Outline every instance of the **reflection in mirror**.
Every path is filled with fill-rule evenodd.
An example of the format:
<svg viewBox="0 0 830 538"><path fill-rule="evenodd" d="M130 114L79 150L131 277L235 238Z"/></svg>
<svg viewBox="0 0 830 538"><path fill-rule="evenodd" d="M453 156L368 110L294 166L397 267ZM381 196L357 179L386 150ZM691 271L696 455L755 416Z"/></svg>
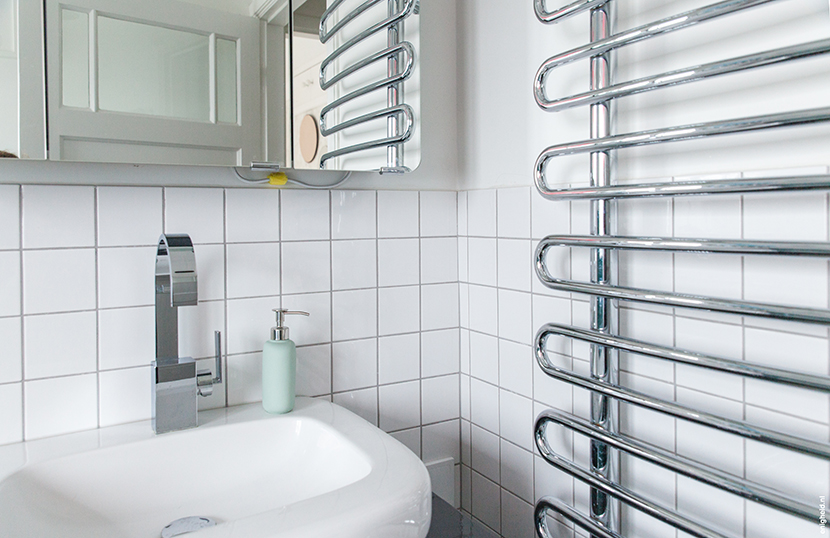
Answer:
<svg viewBox="0 0 830 538"><path fill-rule="evenodd" d="M0 151L16 156L19 152L18 119L18 88L17 77L18 67L16 13L16 0L0 0L0 105Z"/></svg>
<svg viewBox="0 0 830 538"><path fill-rule="evenodd" d="M293 27L292 56L294 99L294 167L346 170L380 170L384 172L402 172L414 169L420 163L420 133L418 127L420 112L420 72L417 52L420 32L417 0L292 0ZM313 119L320 134L318 146L313 153L302 147L310 138L299 131L304 127L308 130L308 117Z"/></svg>
<svg viewBox="0 0 830 538"><path fill-rule="evenodd" d="M269 112L263 105L259 60L262 27L258 18L212 9L216 2L206 0L192 3L158 0L127 2L117 0L46 0L46 36L50 159L71 161L189 164L243 165L276 157L285 166L284 155L268 156L262 126ZM228 2L224 5L232 11L238 2Z"/></svg>
<svg viewBox="0 0 830 538"><path fill-rule="evenodd" d="M419 112L418 22L416 0L89 0L0 0L0 150L22 158L98 162L247 166L256 161L298 167L352 170L403 170L416 168L421 156L417 119ZM325 17L327 28L321 41L320 24ZM328 74L321 80L320 71L324 66Z"/></svg>

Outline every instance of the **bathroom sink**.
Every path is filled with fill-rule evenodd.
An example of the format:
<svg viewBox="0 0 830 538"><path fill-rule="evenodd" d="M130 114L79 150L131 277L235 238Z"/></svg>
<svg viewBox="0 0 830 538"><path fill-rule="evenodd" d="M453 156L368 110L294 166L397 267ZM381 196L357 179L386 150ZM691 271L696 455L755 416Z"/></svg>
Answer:
<svg viewBox="0 0 830 538"><path fill-rule="evenodd" d="M431 515L431 491L428 473L420 460L399 442L347 410L326 401L298 397L295 412L279 416L268 415L256 404L202 412L198 429L153 436L148 422L133 424L0 447L0 536L7 538L158 538L165 526L178 519L193 516L211 518L218 524L187 535L202 538L264 538L361 537L425 538Z"/></svg>

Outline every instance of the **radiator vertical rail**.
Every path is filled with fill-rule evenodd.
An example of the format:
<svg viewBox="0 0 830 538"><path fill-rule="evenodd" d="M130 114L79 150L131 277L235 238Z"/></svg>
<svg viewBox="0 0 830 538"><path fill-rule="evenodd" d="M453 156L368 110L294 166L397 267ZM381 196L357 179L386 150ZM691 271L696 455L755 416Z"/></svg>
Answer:
<svg viewBox="0 0 830 538"><path fill-rule="evenodd" d="M591 470L616 483L619 479L618 456L615 449L600 441L591 439ZM616 351L611 348L592 344L590 358L591 377L612 384L617 384ZM592 518L611 530L617 530L619 519L617 515L619 503L605 492L591 487L590 512ZM618 402L600 393L591 393L591 422L609 432L617 433ZM591 296L591 329L607 334L613 329L614 305L610 298ZM613 200L591 200L591 234L597 236L614 235L611 228ZM597 248L591 251L591 281L597 284L609 284L611 279L611 249ZM611 34L612 14L611 3L591 9L591 42L607 39ZM607 152L601 151L590 154L591 184L595 187L609 186L611 182L611 155ZM591 139L602 138L610 136L610 102L603 102L591 106ZM611 73L610 52L591 58L591 90L599 90L609 86Z"/></svg>
<svg viewBox="0 0 830 538"><path fill-rule="evenodd" d="M403 166L402 157L402 144L392 144L387 147L387 168L398 168ZM400 83L390 84L387 90L387 108L399 106L403 100L401 95L402 87ZM387 46L391 48L400 44L403 21L389 27L387 31ZM399 119L397 115L390 115L387 119L387 137L391 139L397 135ZM399 54L388 56L387 76L392 77L398 72ZM388 0L388 16L392 17L401 10L400 0Z"/></svg>

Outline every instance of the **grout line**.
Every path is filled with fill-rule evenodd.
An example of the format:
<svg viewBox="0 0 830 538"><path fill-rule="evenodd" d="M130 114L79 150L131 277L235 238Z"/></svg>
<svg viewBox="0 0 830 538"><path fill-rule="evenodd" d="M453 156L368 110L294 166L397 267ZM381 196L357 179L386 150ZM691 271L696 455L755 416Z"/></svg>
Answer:
<svg viewBox="0 0 830 538"><path fill-rule="evenodd" d="M419 403L420 457L422 458L424 453L423 414L424 403L423 382L423 348L421 335L423 328L424 307L423 303L422 264L423 257L422 248L423 234L422 229L423 225L421 216L422 214L422 207L423 195L422 191L418 191L417 198L418 235L418 284L419 288L418 292L419 316L418 314L419 335L418 339L419 359L418 398Z"/></svg>
<svg viewBox="0 0 830 538"><path fill-rule="evenodd" d="M375 292L376 306L376 336L374 337L375 355L375 377L376 395L376 413L378 426L380 426L381 420L380 383L380 295L379 290ZM375 264L375 288L378 288L379 260L379 242L378 237L379 233L379 206L380 202L377 190L373 191L374 201L374 219L375 233L374 242Z"/></svg>
<svg viewBox="0 0 830 538"><path fill-rule="evenodd" d="M96 327L95 345L96 373L96 399L97 419L97 427L101 428L101 416L103 412L101 402L100 355L100 322L98 310L100 306L100 291L99 244L100 240L99 233L99 213L98 209L99 199L99 187L93 188L93 215L95 258L95 303L96 313L95 317Z"/></svg>
<svg viewBox="0 0 830 538"><path fill-rule="evenodd" d="M334 363L335 359L334 348L334 302L333 279L333 234L334 221L333 217L334 199L335 192L329 191L327 195L328 209L327 215L328 219L329 265L329 288L328 292L329 298L329 317L330 341L331 339L329 363L330 373L329 396L330 401L334 402Z"/></svg>
<svg viewBox="0 0 830 538"><path fill-rule="evenodd" d="M25 301L23 246L24 221L23 194L23 188L21 184L18 188L18 208L19 213L18 218L19 224L18 237L19 241L18 250L20 281L18 288L19 292L20 347L21 351L20 363L21 367L21 378L20 382L21 388L21 439L25 440L27 435L26 428L26 368L25 359L26 355L24 315Z"/></svg>
<svg viewBox="0 0 830 538"><path fill-rule="evenodd" d="M227 352L228 347L229 325L229 315L228 290L230 277L229 274L229 266L228 233L229 218L228 205L229 202L227 189L223 189L223 235L224 243L223 247L224 259L224 286L223 309L224 316L223 325L224 335L221 340L224 345L224 351L220 345L220 363L224 362L223 369L223 375L224 407L228 407L230 391L229 384L229 364ZM279 191L277 195L279 201ZM216 376L216 372L214 372L214 377Z"/></svg>

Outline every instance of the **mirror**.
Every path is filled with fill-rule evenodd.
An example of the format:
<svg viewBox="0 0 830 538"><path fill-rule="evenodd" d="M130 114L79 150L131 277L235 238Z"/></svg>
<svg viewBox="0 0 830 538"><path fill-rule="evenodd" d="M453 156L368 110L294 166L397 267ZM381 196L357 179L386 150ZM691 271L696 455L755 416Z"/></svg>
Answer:
<svg viewBox="0 0 830 538"><path fill-rule="evenodd" d="M293 155L295 168L321 168L351 170L382 170L390 173L415 169L420 161L420 98L418 50L420 33L419 3L415 0L292 0Z"/></svg>
<svg viewBox="0 0 830 538"><path fill-rule="evenodd" d="M326 58L366 27L388 19L389 14L413 13L410 0L97 0L0 0L0 125L0 150L19 158L87 162L245 166L262 162L287 167L338 170L413 170L420 159L416 122L419 106L407 104L418 99L417 62L410 62L403 47L386 53L387 28L377 28L367 40L338 55L330 68L347 71L333 76L333 85L321 90L319 71ZM403 64L408 76L397 85L397 102L387 95L393 91L371 79L392 72L393 65ZM327 106L369 83L377 87L347 100L351 108L339 106L319 121ZM399 24L399 34L417 45L417 21L411 16ZM321 43L318 24L325 15L336 32L328 43ZM380 147L369 142L387 138L392 143L405 134L407 143ZM376 60L352 69L361 54L375 54ZM399 103L393 112L386 104Z"/></svg>

